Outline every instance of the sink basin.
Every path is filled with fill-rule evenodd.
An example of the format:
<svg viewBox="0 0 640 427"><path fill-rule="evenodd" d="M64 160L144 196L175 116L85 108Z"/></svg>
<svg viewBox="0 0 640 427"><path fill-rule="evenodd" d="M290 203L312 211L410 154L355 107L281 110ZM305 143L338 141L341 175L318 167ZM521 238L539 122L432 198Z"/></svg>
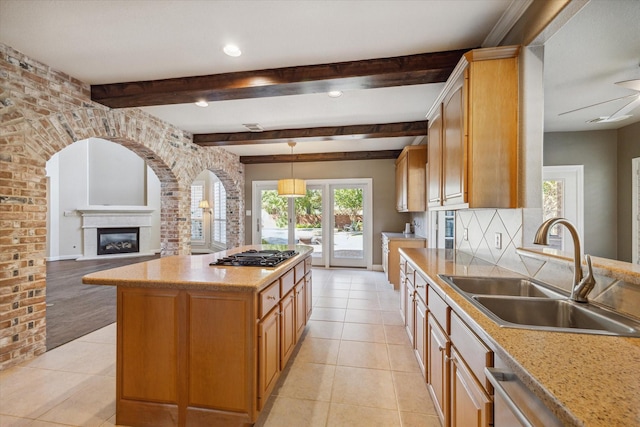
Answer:
<svg viewBox="0 0 640 427"><path fill-rule="evenodd" d="M492 295L552 298L563 298L567 296L560 291L551 289L549 286L533 279L512 277L477 277L440 275L441 278L458 290L465 293L475 295Z"/></svg>
<svg viewBox="0 0 640 427"><path fill-rule="evenodd" d="M518 327L529 329L587 333L620 336L640 337L640 323L611 311L599 307L592 304L577 303L567 299L499 297L491 296L474 295L471 300L477 302L478 307L501 326Z"/></svg>

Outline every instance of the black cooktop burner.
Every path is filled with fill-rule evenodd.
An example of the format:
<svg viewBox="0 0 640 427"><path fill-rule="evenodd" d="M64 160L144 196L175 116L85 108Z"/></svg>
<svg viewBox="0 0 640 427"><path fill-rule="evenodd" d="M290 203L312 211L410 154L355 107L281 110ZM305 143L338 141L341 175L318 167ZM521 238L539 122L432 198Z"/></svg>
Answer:
<svg viewBox="0 0 640 427"><path fill-rule="evenodd" d="M275 266L288 259L298 254L298 252L291 250L282 251L274 250L250 250L222 258L210 263L210 265L243 266L250 266L271 267Z"/></svg>

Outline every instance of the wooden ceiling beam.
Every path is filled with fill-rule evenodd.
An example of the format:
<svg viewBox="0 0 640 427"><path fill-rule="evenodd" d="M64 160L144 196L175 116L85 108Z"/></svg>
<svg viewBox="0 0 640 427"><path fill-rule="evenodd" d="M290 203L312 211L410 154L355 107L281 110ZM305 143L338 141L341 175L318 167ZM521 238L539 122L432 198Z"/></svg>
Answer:
<svg viewBox="0 0 640 427"><path fill-rule="evenodd" d="M244 164L284 163L312 162L331 161L360 160L389 159L396 159L400 154L402 150L380 150L382 151L338 152L333 152L309 154L279 155L240 156L240 162Z"/></svg>
<svg viewBox="0 0 640 427"><path fill-rule="evenodd" d="M396 57L282 68L145 81L128 82L96 85L91 85L91 97L94 101L113 108L118 108L193 103L201 100L216 101L318 93L324 93L334 90L353 90L445 82L463 54L470 49L456 50Z"/></svg>
<svg viewBox="0 0 640 427"><path fill-rule="evenodd" d="M267 144L287 142L293 140L299 142L304 141L353 140L357 139L382 138L413 136L422 136L427 134L427 121L417 121L413 122L407 122L380 124L372 124L326 127L276 130L257 132L220 133L208 134L193 134L193 143L202 146L221 146Z"/></svg>

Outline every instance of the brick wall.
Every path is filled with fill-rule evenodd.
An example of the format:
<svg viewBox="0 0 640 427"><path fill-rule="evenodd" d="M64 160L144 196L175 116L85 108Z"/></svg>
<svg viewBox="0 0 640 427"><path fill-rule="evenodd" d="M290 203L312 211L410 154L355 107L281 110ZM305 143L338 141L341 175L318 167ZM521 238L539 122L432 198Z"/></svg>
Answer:
<svg viewBox="0 0 640 427"><path fill-rule="evenodd" d="M137 109L111 109L90 101L90 86L24 55L5 45L0 44L0 267L0 371L45 352L46 310L46 264L45 259L47 210L46 163L53 155L74 142L95 137L118 143L139 155L155 172L161 183L161 255L190 254L190 186L196 176L208 168L220 178L227 192L227 238L229 247L239 246L244 240L244 222L241 215L244 210L244 167L236 156L220 148L210 147L203 148L193 144L191 135Z"/></svg>

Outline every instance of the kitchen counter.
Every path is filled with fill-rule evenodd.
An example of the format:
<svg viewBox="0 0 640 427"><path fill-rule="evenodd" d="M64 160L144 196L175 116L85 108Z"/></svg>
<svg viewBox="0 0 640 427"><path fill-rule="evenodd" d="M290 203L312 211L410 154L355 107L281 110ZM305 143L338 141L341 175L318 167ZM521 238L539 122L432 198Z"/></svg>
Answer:
<svg viewBox="0 0 640 427"><path fill-rule="evenodd" d="M399 249L438 289L447 302L521 380L565 425L578 426L640 426L640 338L614 337L610 336L540 331L500 327L444 281L438 278L438 274L473 276L520 276L514 272L451 250L421 249Z"/></svg>
<svg viewBox="0 0 640 427"><path fill-rule="evenodd" d="M150 426L235 427L253 425L301 337L311 313L311 247L279 245L246 246L208 255L172 256L94 273L83 277L83 283L117 286L116 403L116 424L135 427ZM218 259L250 249L295 250L299 254L272 267L208 265Z"/></svg>
<svg viewBox="0 0 640 427"><path fill-rule="evenodd" d="M386 237L390 240L418 240L425 241L426 239L427 238L423 237L417 235L413 233L409 234L394 232L382 232L381 234Z"/></svg>
<svg viewBox="0 0 640 427"><path fill-rule="evenodd" d="M260 290L269 284L283 272L311 254L313 248L301 245L250 245L210 254L198 255L176 255L89 274L83 277L84 284L147 288L162 287L173 289L241 291L251 291ZM272 268L250 267L237 268L232 266L210 265L208 264L229 255L249 250L250 249L295 250L299 254Z"/></svg>

